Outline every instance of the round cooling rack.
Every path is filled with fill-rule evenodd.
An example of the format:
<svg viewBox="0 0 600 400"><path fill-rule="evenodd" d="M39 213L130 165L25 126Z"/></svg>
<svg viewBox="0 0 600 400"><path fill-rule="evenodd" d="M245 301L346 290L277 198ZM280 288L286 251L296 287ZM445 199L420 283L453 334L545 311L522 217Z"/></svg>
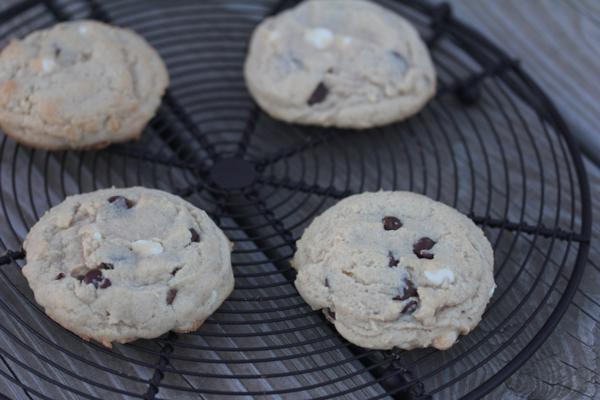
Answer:
<svg viewBox="0 0 600 400"><path fill-rule="evenodd" d="M572 136L546 95L515 61L479 34L452 17L449 5L432 5L416 0L383 0L379 3L411 20L426 39L438 71L438 94L421 113L404 122L362 132L295 126L273 120L259 110L246 91L242 73L247 44L253 28L266 16L294 5L295 1L257 0L174 1L150 0L13 0L0 7L1 43L63 20L93 18L132 28L147 38L166 60L173 81L160 109L140 141L89 152L45 152L22 147L0 135L0 244L5 252L0 261L0 392L12 399L102 399L125 398L164 399L263 398L310 399L333 398L480 398L502 383L541 346L565 312L579 282L589 246L591 219L587 177ZM156 188L177 194L209 212L235 244L233 259L237 287L231 296L200 330L192 334L173 334L108 349L82 340L51 321L36 303L19 269L24 263L21 245L28 230L46 210L69 195L112 186L123 187L138 185ZM359 349L340 338L319 312L310 310L295 290L289 261L295 250L295 241L314 217L347 195L381 188L416 191L446 203L467 214L484 229L495 250L495 276L498 287L478 328L449 350L379 351Z"/></svg>

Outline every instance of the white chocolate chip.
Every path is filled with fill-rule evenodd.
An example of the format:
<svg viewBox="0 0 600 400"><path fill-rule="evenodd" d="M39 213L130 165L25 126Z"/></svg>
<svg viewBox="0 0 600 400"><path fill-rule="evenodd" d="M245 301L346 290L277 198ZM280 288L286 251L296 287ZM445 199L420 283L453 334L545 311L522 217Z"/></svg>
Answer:
<svg viewBox="0 0 600 400"><path fill-rule="evenodd" d="M324 49L328 47L332 42L334 38L334 34L330 30L323 28L315 28L307 30L304 36L304 39L318 49Z"/></svg>
<svg viewBox="0 0 600 400"><path fill-rule="evenodd" d="M88 32L88 27L84 25L80 25L78 29L78 32L83 35L86 35Z"/></svg>
<svg viewBox="0 0 600 400"><path fill-rule="evenodd" d="M99 240L98 241L102 239L102 237L101 233L96 231L97 232L94 232L93 237L95 240Z"/></svg>
<svg viewBox="0 0 600 400"><path fill-rule="evenodd" d="M497 286L495 286L491 288L489 292L489 297L491 298L493 295L495 291L496 287Z"/></svg>
<svg viewBox="0 0 600 400"><path fill-rule="evenodd" d="M427 279L433 284L439 286L443 284L446 280L450 283L454 283L455 279L454 273L448 269L441 269L436 271L425 271L424 273Z"/></svg>
<svg viewBox="0 0 600 400"><path fill-rule="evenodd" d="M217 290L213 290L208 300L206 305L209 307L213 305L216 302L218 295L216 291Z"/></svg>
<svg viewBox="0 0 600 400"><path fill-rule="evenodd" d="M131 249L138 254L144 256L149 256L161 254L163 251L163 246L158 241L154 240L137 240L131 244Z"/></svg>
<svg viewBox="0 0 600 400"><path fill-rule="evenodd" d="M44 58L42 61L42 67L45 72L50 72L55 68L56 64L53 59Z"/></svg>
<svg viewBox="0 0 600 400"><path fill-rule="evenodd" d="M270 31L268 35L268 40L272 42L273 42L279 39L281 36L280 32L276 31Z"/></svg>
<svg viewBox="0 0 600 400"><path fill-rule="evenodd" d="M341 42L343 46L348 46L353 42L353 38L349 36L344 36L341 38Z"/></svg>

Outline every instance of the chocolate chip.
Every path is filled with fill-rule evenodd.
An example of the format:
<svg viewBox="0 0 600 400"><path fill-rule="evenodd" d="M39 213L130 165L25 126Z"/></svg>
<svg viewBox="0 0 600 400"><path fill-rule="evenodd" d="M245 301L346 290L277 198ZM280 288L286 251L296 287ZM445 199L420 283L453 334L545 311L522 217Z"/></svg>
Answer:
<svg viewBox="0 0 600 400"><path fill-rule="evenodd" d="M200 242L200 236L198 232L193 228L190 228L189 230L191 234L191 242Z"/></svg>
<svg viewBox="0 0 600 400"><path fill-rule="evenodd" d="M391 216L387 216L382 219L384 230L388 231L393 230L398 230L401 226L402 228L402 223L398 218Z"/></svg>
<svg viewBox="0 0 600 400"><path fill-rule="evenodd" d="M59 47L55 46L54 53L55 58L58 58L59 57L61 53L61 49Z"/></svg>
<svg viewBox="0 0 600 400"><path fill-rule="evenodd" d="M90 283L94 284L95 287L98 287L98 283L102 281L103 278L102 271L98 269L91 269L93 270L89 270L82 278L82 281L86 284L90 284Z"/></svg>
<svg viewBox="0 0 600 400"><path fill-rule="evenodd" d="M181 267L176 267L171 271L171 275L174 276L175 276L178 271L181 270Z"/></svg>
<svg viewBox="0 0 600 400"><path fill-rule="evenodd" d="M99 288L104 289L110 287L112 283L111 283L110 279L107 278L106 277L100 285Z"/></svg>
<svg viewBox="0 0 600 400"><path fill-rule="evenodd" d="M325 278L325 282L324 283L325 287L329 288L330 286L328 279L329 278Z"/></svg>
<svg viewBox="0 0 600 400"><path fill-rule="evenodd" d="M103 270L112 270L114 269L114 265L110 263L102 263L96 268Z"/></svg>
<svg viewBox="0 0 600 400"><path fill-rule="evenodd" d="M401 311L402 314L411 314L415 312L418 307L419 304L417 300L410 300L404 307Z"/></svg>
<svg viewBox="0 0 600 400"><path fill-rule="evenodd" d="M336 315L334 311L333 311L329 308L325 308L323 309L326 319L331 322L335 321L336 317Z"/></svg>
<svg viewBox="0 0 600 400"><path fill-rule="evenodd" d="M57 274L55 278L55 280L60 280L64 278L65 277L64 273L60 272L62 273Z"/></svg>
<svg viewBox="0 0 600 400"><path fill-rule="evenodd" d="M393 296L393 300L402 301L412 297L419 297L416 287L414 286L414 282L409 279L404 279L404 284L403 293L394 297Z"/></svg>
<svg viewBox="0 0 600 400"><path fill-rule="evenodd" d="M306 103L310 106L323 102L326 98L329 93L329 89L321 82L320 82L315 89Z"/></svg>
<svg viewBox="0 0 600 400"><path fill-rule="evenodd" d="M166 303L169 305L171 305L176 297L178 290L176 289L170 289L167 294L166 299Z"/></svg>
<svg viewBox="0 0 600 400"><path fill-rule="evenodd" d="M86 284L93 284L95 288L99 287L102 289L109 287L112 283L109 279L104 277L102 272L102 268L100 266L96 268L88 271L85 275L76 277L78 279Z"/></svg>
<svg viewBox="0 0 600 400"><path fill-rule="evenodd" d="M115 204L116 206L129 209L133 207L134 203L130 200L122 196L113 196L108 199L109 203Z"/></svg>
<svg viewBox="0 0 600 400"><path fill-rule="evenodd" d="M416 242L413 246L413 251L415 255L419 258L431 259L435 258L433 254L425 251L426 250L430 250L437 243L431 239L427 237L423 237Z"/></svg>
<svg viewBox="0 0 600 400"><path fill-rule="evenodd" d="M399 262L399 260L395 259L391 251L390 251L388 255L389 261L388 266L390 267L394 267L398 266Z"/></svg>

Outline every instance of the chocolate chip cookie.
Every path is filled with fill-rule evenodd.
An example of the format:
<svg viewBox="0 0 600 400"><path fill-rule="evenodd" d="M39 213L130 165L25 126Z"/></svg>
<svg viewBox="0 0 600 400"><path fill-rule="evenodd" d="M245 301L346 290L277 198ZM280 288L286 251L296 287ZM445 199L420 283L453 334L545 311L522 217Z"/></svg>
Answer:
<svg viewBox="0 0 600 400"><path fill-rule="evenodd" d="M107 189L69 197L46 213L27 235L24 245L28 260L22 271L35 295L36 300L55 321L85 339L94 339L110 347L112 342L125 343L141 338L154 338L168 331L187 332L195 330L214 312L233 290L234 280L230 259L230 243L223 233L204 212L176 196L157 190L136 187L127 189Z"/></svg>
<svg viewBox="0 0 600 400"><path fill-rule="evenodd" d="M419 111L435 92L436 82L435 72L428 50L413 26L398 14L366 0L307 0L294 8L262 22L253 34L245 66L245 77L249 91L261 107L272 116L289 122L357 129L383 125L401 120Z"/></svg>
<svg viewBox="0 0 600 400"><path fill-rule="evenodd" d="M169 81L167 70L160 56L143 38L132 31L92 21L78 21L58 24L51 28L34 32L21 40L14 40L0 53L0 125L5 133L21 143L33 147L51 150L91 148L100 148L112 143L138 138L145 126L155 113Z"/></svg>
<svg viewBox="0 0 600 400"><path fill-rule="evenodd" d="M455 343L459 335L468 333L478 324L495 287L493 276L493 251L482 231L471 220L452 208L421 195L408 192L378 192L360 194L344 199L315 219L306 230L298 243L293 265L298 271L295 284L301 295L313 309L322 309L341 335L351 342L363 347L376 349L434 347L445 350Z"/></svg>

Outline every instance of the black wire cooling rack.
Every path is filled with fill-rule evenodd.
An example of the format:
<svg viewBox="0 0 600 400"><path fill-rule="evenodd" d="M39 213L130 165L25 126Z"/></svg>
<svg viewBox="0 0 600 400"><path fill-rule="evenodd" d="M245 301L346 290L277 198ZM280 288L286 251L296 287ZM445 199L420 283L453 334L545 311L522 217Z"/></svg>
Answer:
<svg viewBox="0 0 600 400"><path fill-rule="evenodd" d="M253 28L267 15L293 5L294 1L29 0L6 2L0 9L1 43L63 20L92 18L130 27L143 35L163 54L173 81L156 116L139 141L93 152L45 152L21 147L2 135L0 145L1 224L0 245L6 251L0 262L0 391L10 398L81 399L146 398L334 398L479 398L503 382L541 346L566 310L581 277L589 244L591 220L588 185L581 159L571 135L549 99L513 59L476 32L452 17L450 7L409 0L379 2L411 20L426 38L439 74L439 90L435 99L416 117L388 127L356 132L295 126L277 122L258 110L246 91L242 72L247 43ZM79 339L48 319L34 300L18 268L23 265L21 243L31 225L48 209L67 195L113 186L143 185L173 192L208 211L236 245L233 257L236 280L235 292L198 332L185 335L171 333L156 340L143 340L109 349ZM341 339L319 313L308 308L293 287L294 273L288 262L295 250L295 241L312 218L346 195L380 188L418 191L456 207L482 226L495 248L497 289L479 327L448 351L421 350L384 352L360 349Z"/></svg>

